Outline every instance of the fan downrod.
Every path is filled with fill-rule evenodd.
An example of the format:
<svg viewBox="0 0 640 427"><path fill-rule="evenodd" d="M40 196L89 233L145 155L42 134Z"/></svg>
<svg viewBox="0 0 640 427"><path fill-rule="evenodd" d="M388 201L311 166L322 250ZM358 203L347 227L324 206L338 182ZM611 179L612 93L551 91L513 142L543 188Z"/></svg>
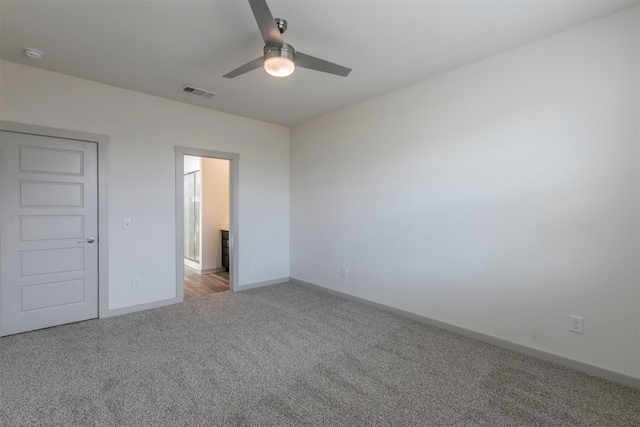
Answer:
<svg viewBox="0 0 640 427"><path fill-rule="evenodd" d="M288 25L286 20L281 18L275 18L274 20L281 34L283 34L287 29L287 27Z"/></svg>

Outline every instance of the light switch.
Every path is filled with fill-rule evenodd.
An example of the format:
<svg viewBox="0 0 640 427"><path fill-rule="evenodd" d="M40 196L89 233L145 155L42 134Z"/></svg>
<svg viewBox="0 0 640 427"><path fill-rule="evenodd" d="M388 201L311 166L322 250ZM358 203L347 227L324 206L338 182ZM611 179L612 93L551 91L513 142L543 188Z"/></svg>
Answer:
<svg viewBox="0 0 640 427"><path fill-rule="evenodd" d="M123 227L124 229L128 229L132 228L132 222L131 218L123 218Z"/></svg>

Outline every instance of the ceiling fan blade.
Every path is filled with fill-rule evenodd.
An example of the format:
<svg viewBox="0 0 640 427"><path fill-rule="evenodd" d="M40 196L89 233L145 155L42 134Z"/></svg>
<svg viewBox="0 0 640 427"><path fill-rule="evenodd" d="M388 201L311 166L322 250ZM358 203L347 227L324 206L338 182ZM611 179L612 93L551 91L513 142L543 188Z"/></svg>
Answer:
<svg viewBox="0 0 640 427"><path fill-rule="evenodd" d="M259 57L247 63L228 73L223 76L224 78L228 78L230 79L238 76L263 66L264 59L263 57Z"/></svg>
<svg viewBox="0 0 640 427"><path fill-rule="evenodd" d="M265 44L269 46L284 46L284 40L267 5L265 0L249 0L249 3L261 33Z"/></svg>
<svg viewBox="0 0 640 427"><path fill-rule="evenodd" d="M315 70L345 77L348 76L352 69L333 63L296 51L295 56L295 62L296 66Z"/></svg>

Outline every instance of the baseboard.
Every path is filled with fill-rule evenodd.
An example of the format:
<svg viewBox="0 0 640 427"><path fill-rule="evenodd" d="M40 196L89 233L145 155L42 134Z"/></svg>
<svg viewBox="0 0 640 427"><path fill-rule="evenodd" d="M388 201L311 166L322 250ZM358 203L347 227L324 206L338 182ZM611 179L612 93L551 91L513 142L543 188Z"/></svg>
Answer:
<svg viewBox="0 0 640 427"><path fill-rule="evenodd" d="M213 268L203 269L198 272L201 274L216 273L220 272L224 272L227 270L223 267L217 267Z"/></svg>
<svg viewBox="0 0 640 427"><path fill-rule="evenodd" d="M248 284L240 285L233 292L242 291L267 286L284 283L288 282L291 279L288 277L284 277L282 278L274 279L260 282L256 282Z"/></svg>
<svg viewBox="0 0 640 427"><path fill-rule="evenodd" d="M567 358L566 357L529 347L500 338L464 328L437 320L355 296L291 277L290 282L310 287L350 300L358 302L426 324L503 348L543 360L597 377L633 388L640 389L640 378L635 377L609 370L604 368Z"/></svg>
<svg viewBox="0 0 640 427"><path fill-rule="evenodd" d="M176 298L172 298L170 299L157 301L114 309L109 309L106 313L101 312L99 315L99 318L106 318L148 310L162 307L175 304L181 302Z"/></svg>
<svg viewBox="0 0 640 427"><path fill-rule="evenodd" d="M184 258L183 260L185 265L198 271L199 273L201 269L200 264L200 263L193 261L187 258Z"/></svg>
<svg viewBox="0 0 640 427"><path fill-rule="evenodd" d="M107 318L125 314L128 314L162 307L175 304L182 302L175 298L163 300L148 303L108 310L108 311L99 314L99 318ZM274 279L266 281L252 283L238 286L239 287L233 291L242 291L277 284L289 282L289 277L283 277L285 278Z"/></svg>
<svg viewBox="0 0 640 427"><path fill-rule="evenodd" d="M184 265L185 265L196 270L199 274L204 274L222 272L227 271L226 268L221 266L212 268L201 269L199 264L185 258L185 260Z"/></svg>

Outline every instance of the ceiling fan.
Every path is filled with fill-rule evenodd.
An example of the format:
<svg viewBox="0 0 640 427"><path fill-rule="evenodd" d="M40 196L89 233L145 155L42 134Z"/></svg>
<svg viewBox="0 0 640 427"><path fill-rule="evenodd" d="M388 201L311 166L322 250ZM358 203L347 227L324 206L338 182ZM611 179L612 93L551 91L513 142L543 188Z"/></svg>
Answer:
<svg viewBox="0 0 640 427"><path fill-rule="evenodd" d="M311 56L295 50L291 45L285 43L282 34L287 30L287 21L280 18L274 19L267 5L265 0L249 0L249 3L265 43L263 50L264 56L255 59L224 75L225 78L233 78L263 66L266 72L273 76L284 77L291 75L294 71L296 66L346 77L352 70L346 67Z"/></svg>

